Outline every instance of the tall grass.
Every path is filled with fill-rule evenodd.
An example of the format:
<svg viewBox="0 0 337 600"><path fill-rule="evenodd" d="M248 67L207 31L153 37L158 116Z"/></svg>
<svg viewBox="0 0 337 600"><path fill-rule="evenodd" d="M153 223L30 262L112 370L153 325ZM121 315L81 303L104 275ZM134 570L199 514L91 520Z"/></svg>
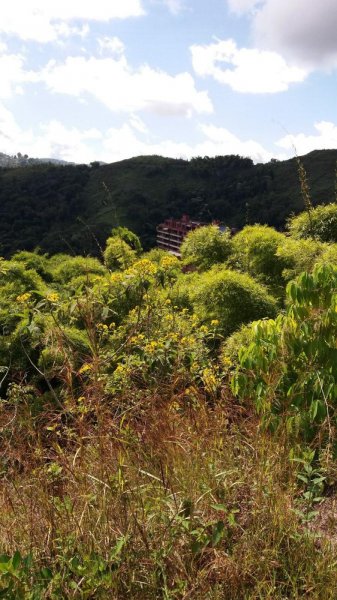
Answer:
<svg viewBox="0 0 337 600"><path fill-rule="evenodd" d="M295 512L297 491L296 476L297 464L290 461L286 441L261 432L249 408L234 404L226 392L216 406L210 407L201 395L189 406L183 405L176 396L164 402L159 391L143 400L141 410L114 415L112 407L101 402L87 411L74 406L67 416L56 411L34 417L28 403L1 412L4 440L2 458L3 469L0 502L0 539L5 556L0 561L0 581L3 589L9 588L8 598L133 598L143 600L162 599L284 599L309 598L326 600L335 598L337 579L335 567L337 555L328 542L315 536ZM1 575L1 568L13 556L16 568Z"/></svg>

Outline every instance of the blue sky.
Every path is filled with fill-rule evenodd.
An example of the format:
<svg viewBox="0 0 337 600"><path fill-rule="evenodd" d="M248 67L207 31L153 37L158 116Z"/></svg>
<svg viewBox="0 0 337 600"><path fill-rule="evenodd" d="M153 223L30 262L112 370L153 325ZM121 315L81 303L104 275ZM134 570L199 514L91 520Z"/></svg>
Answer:
<svg viewBox="0 0 337 600"><path fill-rule="evenodd" d="M12 0L2 8L0 28L0 151L11 154L21 152L30 156L51 157L78 162L98 160L110 162L143 154L159 154L173 157L212 156L232 153L252 157L255 162L268 161L273 157L282 159L316 149L337 147L336 85L337 81L337 0L178 0Z"/></svg>

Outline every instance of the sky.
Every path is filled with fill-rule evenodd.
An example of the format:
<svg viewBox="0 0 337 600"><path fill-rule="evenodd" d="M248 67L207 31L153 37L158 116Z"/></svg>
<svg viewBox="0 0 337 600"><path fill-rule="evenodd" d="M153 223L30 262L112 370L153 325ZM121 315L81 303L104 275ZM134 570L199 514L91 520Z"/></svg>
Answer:
<svg viewBox="0 0 337 600"><path fill-rule="evenodd" d="M12 0L3 6L0 22L0 152L13 155L19 152L34 157L54 158L81 163L96 161L113 162L135 156L156 154L176 158L233 154L250 157L256 162L266 162L272 158L283 159L324 148L337 148L337 0L89 0Z"/></svg>

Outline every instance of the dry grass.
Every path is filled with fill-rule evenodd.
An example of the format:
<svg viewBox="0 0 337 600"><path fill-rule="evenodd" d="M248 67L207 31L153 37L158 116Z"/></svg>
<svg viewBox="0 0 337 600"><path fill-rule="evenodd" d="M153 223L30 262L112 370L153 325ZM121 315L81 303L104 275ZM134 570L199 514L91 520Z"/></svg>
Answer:
<svg viewBox="0 0 337 600"><path fill-rule="evenodd" d="M210 409L202 397L190 407L180 405L177 400L165 401L158 395L144 399L142 411L128 411L115 417L111 405L102 405L85 414L72 410L67 415L45 411L42 416L32 417L27 407L19 405L14 414L3 411L4 437L3 469L0 502L0 537L3 551L11 555L18 550L23 558L31 553L33 560L28 573L20 574L23 595L7 597L39 598L194 599L266 599L309 598L327 600L335 598L337 579L334 567L337 556L324 540L317 540L307 528L302 526L293 508L297 493L295 466L289 461L287 448L284 443L258 431L257 424L243 409L224 399ZM37 596L28 595L41 579L39 568L50 567L51 576Z"/></svg>

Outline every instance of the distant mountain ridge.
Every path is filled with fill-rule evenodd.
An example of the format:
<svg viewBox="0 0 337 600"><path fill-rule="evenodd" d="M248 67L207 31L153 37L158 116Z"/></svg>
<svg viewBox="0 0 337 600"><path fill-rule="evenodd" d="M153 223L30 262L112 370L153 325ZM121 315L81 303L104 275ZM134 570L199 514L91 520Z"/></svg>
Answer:
<svg viewBox="0 0 337 600"><path fill-rule="evenodd" d="M21 160L34 160L29 164L19 165L15 168L0 168L0 255L9 256L19 249L31 250L39 246L42 251L51 253L64 251L82 254L99 254L113 226L125 225L139 235L145 248L154 246L156 226L168 217L180 217L185 213L196 219L207 221L218 219L231 227L241 228L247 223L266 223L282 230L290 213L298 213L304 209L296 159L254 165L251 159L231 155L211 158L195 158L190 161L153 156L142 156L110 164L94 162L89 165L53 164L42 159L28 159L22 155ZM313 204L335 202L337 150L319 150L300 157L307 173Z"/></svg>
<svg viewBox="0 0 337 600"><path fill-rule="evenodd" d="M30 158L27 154L23 155L19 152L15 155L10 155L0 152L0 167L5 168L11 168L26 167L31 166L34 164L38 164L49 163L59 165L74 164L63 160L50 158Z"/></svg>

